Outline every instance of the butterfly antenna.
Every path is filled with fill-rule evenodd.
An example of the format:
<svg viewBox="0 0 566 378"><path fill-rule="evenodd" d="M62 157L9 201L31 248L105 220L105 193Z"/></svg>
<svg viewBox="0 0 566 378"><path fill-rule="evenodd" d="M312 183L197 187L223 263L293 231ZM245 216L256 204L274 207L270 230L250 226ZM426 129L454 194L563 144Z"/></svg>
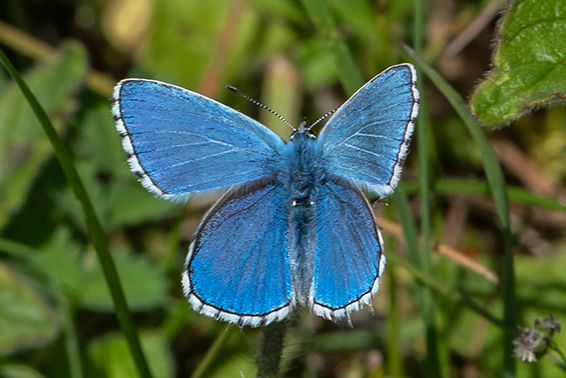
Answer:
<svg viewBox="0 0 566 378"><path fill-rule="evenodd" d="M336 108L332 110L323 115L319 118L307 128L307 130L311 130L312 128L323 120L325 119L336 112L338 108Z"/></svg>
<svg viewBox="0 0 566 378"><path fill-rule="evenodd" d="M290 127L293 131L297 131L297 129L287 120L277 112L258 101L252 98L241 91L237 88L233 86L227 85L225 88L237 94L241 97L249 101L259 107L271 113L279 119L284 123Z"/></svg>

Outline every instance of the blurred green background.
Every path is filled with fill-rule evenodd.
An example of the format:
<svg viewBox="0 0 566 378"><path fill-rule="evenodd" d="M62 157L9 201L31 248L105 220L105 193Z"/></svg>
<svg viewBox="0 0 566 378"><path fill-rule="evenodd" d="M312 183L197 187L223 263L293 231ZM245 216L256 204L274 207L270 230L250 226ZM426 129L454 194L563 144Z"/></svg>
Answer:
<svg viewBox="0 0 566 378"><path fill-rule="evenodd" d="M296 125L304 117L312 121L342 103L356 87L390 65L410 60L402 44L412 46L467 100L494 65L498 67L473 97L472 108L480 121L511 126L485 132L499 159L508 188L511 237L506 239L484 176L486 158L445 96L422 74L422 121L404 170L402 193L374 205L384 232L388 265L372 314L364 310L353 317L354 328L320 319L299 310L288 324L281 369L282 376L305 377L497 376L550 377L563 375L566 361L552 350L532 364L510 362L502 328L479 313L483 310L503 320L503 307L513 310L512 332L550 314L566 325L566 112L564 106L540 107L566 98L566 45L566 5L560 0L539 1L541 14L524 9L529 1L517 1L502 30L496 31L505 3L501 1L330 0L326 1L242 0L191 1L179 0L3 0L0 16L0 45L32 89L70 151L107 237L153 376L254 377L262 330L232 328L192 312L181 294L180 275L190 239L214 195L177 206L151 197L129 170L111 116L109 100L113 84L124 77L142 77L166 81L205 94L261 121L286 139L290 130L279 120L223 88L230 83L274 109ZM137 376L94 250L89 241L81 208L73 196L47 138L18 88L4 71L0 69L0 377L124 377ZM522 22L536 22L540 18L548 21L531 36L520 35ZM501 286L505 267L514 268L515 278ZM555 335L555 346L566 350L565 334ZM513 253L514 261L504 259L506 247ZM480 308L471 311L468 299ZM539 110L523 115L534 106Z"/></svg>

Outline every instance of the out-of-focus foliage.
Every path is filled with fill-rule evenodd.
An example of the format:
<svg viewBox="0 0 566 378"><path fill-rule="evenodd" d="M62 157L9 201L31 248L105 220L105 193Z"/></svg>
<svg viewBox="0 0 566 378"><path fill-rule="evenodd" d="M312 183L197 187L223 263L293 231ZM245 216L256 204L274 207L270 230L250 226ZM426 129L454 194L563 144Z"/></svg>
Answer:
<svg viewBox="0 0 566 378"><path fill-rule="evenodd" d="M511 3L499 28L496 48L493 59L494 69L477 88L471 100L472 109L479 120L487 125L495 126L513 121L535 107L546 105L553 101L566 101L566 7L563 0L516 0Z"/></svg>
<svg viewBox="0 0 566 378"><path fill-rule="evenodd" d="M121 336L117 334L109 334L94 340L89 346L88 353L92 357L93 363L98 375L115 378L136 376L136 370L126 343L125 339ZM169 377L174 376L174 366L167 342L162 332L158 331L141 331L140 336L143 349L148 359L151 371L157 377Z"/></svg>
<svg viewBox="0 0 566 378"><path fill-rule="evenodd" d="M51 148L29 107L16 86L12 84L3 87L0 91L0 227L4 225L9 216L24 202L24 197L29 190L34 178L51 152ZM85 77L87 65L86 54L83 47L76 43L70 43L61 47L60 51L53 61L33 69L26 77L27 82L61 132L65 125L65 121L76 108L74 98Z"/></svg>
<svg viewBox="0 0 566 378"><path fill-rule="evenodd" d="M0 267L0 330L0 355L8 355L25 348L34 347L39 347L52 340L58 331L58 320L53 308L35 289L25 278L17 274L7 265L2 263Z"/></svg>
<svg viewBox="0 0 566 378"><path fill-rule="evenodd" d="M355 1L325 1L331 29L320 28L311 21L322 14L316 7L307 11L301 1L257 0L186 1L182 0L143 0L30 2L6 0L0 13L0 48L8 53L57 127L89 192L108 239L152 372L158 377L188 376L207 360L204 377L254 376L260 330L233 330L224 340L225 325L194 313L182 297L180 277L191 236L217 194L191 199L188 205L166 203L145 192L129 169L110 113L111 84L125 77L143 77L168 81L208 95L262 121L285 139L290 130L275 118L222 88L229 83L278 111L296 125L304 116L311 121L345 101L342 72L336 56L345 47L365 80L390 65L406 61L401 44L412 44L414 0ZM135 368L117 322L99 263L87 237L82 211L68 187L45 136L17 88L0 72L0 377L68 377L77 364L86 377L133 377ZM512 122L534 105L544 105L564 91L566 44L565 5L560 0L514 1L497 30L499 11L486 1L425 1L425 40L423 54L466 99L488 70L494 68L472 97L471 106L480 120L488 125ZM564 264L566 251L566 212L558 204L566 200L566 110L560 105L526 114L511 127L487 134L500 158L510 190L510 214L514 244L518 326L550 314L566 325ZM391 262L374 303L375 317L363 310L352 318L354 329L315 318L306 311L298 311L290 324L283 362L285 376L422 376L427 369L424 325L413 272ZM429 81L424 81L422 112L430 118L431 212L432 244L450 248L499 275L503 243L492 199L486 189L482 155L453 109ZM441 370L448 376L498 376L502 368L502 330L449 296L436 294L434 305ZM500 286L436 253L431 256L432 277L442 287L473 299L482 309L501 318L502 302ZM420 173L415 151L411 152L403 174L412 217L419 226L419 197L414 193ZM517 364L518 377L557 376L559 356L550 353L531 365ZM384 226L386 255L408 262L405 237ZM395 201L387 200L387 206L375 205L381 219L399 222ZM52 59L45 59L15 32L27 33L33 43L47 43ZM556 344L566 350L565 332L555 335ZM497 41L493 62L489 61L493 39ZM483 19L483 28L465 28ZM418 148L421 136L417 135L412 149Z"/></svg>

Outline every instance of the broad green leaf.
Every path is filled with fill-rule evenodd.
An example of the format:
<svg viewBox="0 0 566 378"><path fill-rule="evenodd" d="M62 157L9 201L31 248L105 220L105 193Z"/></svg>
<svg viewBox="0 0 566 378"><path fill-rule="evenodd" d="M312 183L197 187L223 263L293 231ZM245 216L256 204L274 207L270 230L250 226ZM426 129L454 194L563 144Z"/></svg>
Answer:
<svg viewBox="0 0 566 378"><path fill-rule="evenodd" d="M106 217L107 211L105 197L106 193L104 193L97 176L95 166L92 161L84 160L75 160L75 168L79 176L85 187L85 190L92 202L94 210L102 226L106 227L107 222ZM81 204L76 201L72 187L66 186L60 191L54 192L51 196L55 203L59 211L65 213L68 218L72 221L77 228L87 232L83 210Z"/></svg>
<svg viewBox="0 0 566 378"><path fill-rule="evenodd" d="M80 261L80 248L75 241L72 240L68 229L61 227L56 232L53 237L46 246L41 249L41 252L33 256L33 263L38 270L48 275L49 278L63 285L68 290L73 292L80 291L79 282L79 277L81 276Z"/></svg>
<svg viewBox="0 0 566 378"><path fill-rule="evenodd" d="M10 214L20 206L34 178L40 169L43 162L51 153L52 148L30 107L17 87L12 83L0 88L0 228L4 225ZM85 52L81 46L75 43L68 43L61 50L59 55L54 60L35 69L24 78L46 111L54 120L59 132L63 127L63 121L74 108L72 98L77 89L82 82L87 71L86 56Z"/></svg>
<svg viewBox="0 0 566 378"><path fill-rule="evenodd" d="M88 351L91 358L98 373L94 376L101 376L109 378L134 377L138 376L134 365L128 350L126 342L122 335L115 334L110 334L97 339L88 346ZM174 365L169 346L162 332L156 331L142 331L140 334L142 348L147 356L151 371L155 377L173 377Z"/></svg>
<svg viewBox="0 0 566 378"><path fill-rule="evenodd" d="M104 228L111 229L126 225L133 225L157 219L170 214L179 209L179 205L152 196L137 180L135 175L127 169L126 156L119 164L128 171L120 173L121 177L116 177L108 182L104 182L99 179L99 171L97 170L95 158L80 160L75 164L91 198L96 205L96 212ZM54 197L60 211L64 211L75 223L80 229L85 227L81 209L73 197L72 191L68 190L58 193Z"/></svg>
<svg viewBox="0 0 566 378"><path fill-rule="evenodd" d="M84 115L81 120L80 134L73 147L75 153L81 160L85 160L93 162L99 172L105 175L110 175L120 177L128 177L132 175L127 163L127 158L121 144L120 138L116 130L110 109L108 101L106 100L92 104L89 108L85 110Z"/></svg>
<svg viewBox="0 0 566 378"><path fill-rule="evenodd" d="M485 125L493 126L507 123L516 119L536 106L546 105L566 99L566 5L564 0L517 0L512 3L500 25L498 42L493 59L494 69L477 88L471 99L471 106L474 114Z"/></svg>
<svg viewBox="0 0 566 378"><path fill-rule="evenodd" d="M143 255L135 255L127 253L121 253L114 256L116 265L130 309L135 310L143 310L162 305L167 299L167 282L165 274L157 265L153 264ZM99 264L95 263L84 270L80 280L79 300L82 307L97 311L114 311L114 306Z"/></svg>
<svg viewBox="0 0 566 378"><path fill-rule="evenodd" d="M44 378L46 377L29 366L21 364L4 364L0 366L0 376L4 378Z"/></svg>
<svg viewBox="0 0 566 378"><path fill-rule="evenodd" d="M132 173L132 178L113 183L108 190L107 202L108 214L108 227L112 228L127 225L133 225L148 221L156 220L170 214L179 209L178 205L154 197L142 187L142 185L133 178L135 177Z"/></svg>
<svg viewBox="0 0 566 378"><path fill-rule="evenodd" d="M59 327L57 318L51 306L26 282L18 275L13 272L6 264L0 263L0 356L9 354L22 349L40 346L50 341L56 336Z"/></svg>
<svg viewBox="0 0 566 378"><path fill-rule="evenodd" d="M252 358L243 354L235 355L222 359L222 363L220 364L214 369L207 376L211 378L218 378L234 376L237 377L252 377L256 376L257 369Z"/></svg>

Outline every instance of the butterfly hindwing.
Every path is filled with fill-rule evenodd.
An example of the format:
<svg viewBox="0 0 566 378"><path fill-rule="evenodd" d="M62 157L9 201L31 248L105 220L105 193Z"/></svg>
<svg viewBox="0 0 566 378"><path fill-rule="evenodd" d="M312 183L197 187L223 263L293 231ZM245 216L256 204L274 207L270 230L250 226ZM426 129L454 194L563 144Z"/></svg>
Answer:
<svg viewBox="0 0 566 378"><path fill-rule="evenodd" d="M184 293L194 308L201 313L240 325L257 326L285 318L289 314L292 298L291 273L287 250L288 246L288 211L286 189L279 183L270 177L253 183L234 188L222 197L202 223L190 248L183 277Z"/></svg>
<svg viewBox="0 0 566 378"><path fill-rule="evenodd" d="M319 138L328 170L333 174L353 180L361 184L365 188L381 197L391 194L398 182L403 162L407 154L409 144L418 110L418 92L416 88L416 74L411 64L401 64L389 68L372 79L355 93L330 119L322 131Z"/></svg>
<svg viewBox="0 0 566 378"><path fill-rule="evenodd" d="M155 195L169 199L186 199L189 194L226 187L236 184L253 181L272 173L272 164L277 161L284 144L278 136L254 120L228 107L201 95L176 86L156 81L140 79L128 79L116 84L113 97L113 113L118 131L122 137L124 149L130 155L129 162L133 171L139 176L143 185Z"/></svg>
<svg viewBox="0 0 566 378"><path fill-rule="evenodd" d="M316 204L317 241L314 257L314 269L311 305L315 314L332 320L348 316L350 312L358 310L364 305L370 304L372 297L378 291L379 279L385 266L385 258L382 252L382 241L370 205L359 189L352 183L339 177L329 176L318 192Z"/></svg>

